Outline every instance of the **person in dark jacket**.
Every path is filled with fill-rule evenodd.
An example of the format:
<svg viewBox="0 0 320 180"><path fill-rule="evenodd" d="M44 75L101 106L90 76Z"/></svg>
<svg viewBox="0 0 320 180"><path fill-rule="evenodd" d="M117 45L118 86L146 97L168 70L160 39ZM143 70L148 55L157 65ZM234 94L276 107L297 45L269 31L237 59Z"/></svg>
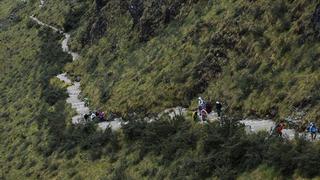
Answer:
<svg viewBox="0 0 320 180"><path fill-rule="evenodd" d="M222 105L218 100L216 103L216 111L218 115L219 118L221 115L222 109Z"/></svg>

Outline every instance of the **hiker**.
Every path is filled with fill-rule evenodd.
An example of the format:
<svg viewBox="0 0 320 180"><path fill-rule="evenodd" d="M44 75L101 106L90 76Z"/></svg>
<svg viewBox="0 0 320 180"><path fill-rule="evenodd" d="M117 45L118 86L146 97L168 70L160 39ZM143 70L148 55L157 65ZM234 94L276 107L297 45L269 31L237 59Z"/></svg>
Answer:
<svg viewBox="0 0 320 180"><path fill-rule="evenodd" d="M205 108L201 110L200 113L201 121L206 121L207 119L208 113Z"/></svg>
<svg viewBox="0 0 320 180"><path fill-rule="evenodd" d="M99 112L98 116L100 121L105 121L105 113L103 112Z"/></svg>
<svg viewBox="0 0 320 180"><path fill-rule="evenodd" d="M95 112L91 112L90 119L93 120L97 117Z"/></svg>
<svg viewBox="0 0 320 180"><path fill-rule="evenodd" d="M216 111L218 115L219 118L221 115L222 108L222 104L218 101L216 101Z"/></svg>
<svg viewBox="0 0 320 180"><path fill-rule="evenodd" d="M206 112L206 106L207 108L206 104L207 104L200 96L198 99L198 110L197 114L200 118L201 121L205 121L208 114L207 110Z"/></svg>
<svg viewBox="0 0 320 180"><path fill-rule="evenodd" d="M80 82L81 80L80 76L77 76L75 79L76 82Z"/></svg>
<svg viewBox="0 0 320 180"><path fill-rule="evenodd" d="M198 103L199 111L200 111L205 108L206 104L204 100L200 97L198 99Z"/></svg>
<svg viewBox="0 0 320 180"><path fill-rule="evenodd" d="M89 117L89 114L84 114L84 119L87 121Z"/></svg>
<svg viewBox="0 0 320 180"><path fill-rule="evenodd" d="M318 129L315 124L316 123L311 122L307 128L307 130L311 135L311 139L312 141L316 139L316 136Z"/></svg>
<svg viewBox="0 0 320 180"><path fill-rule="evenodd" d="M205 109L208 114L210 114L212 111L213 107L211 102L207 102L206 105Z"/></svg>
<svg viewBox="0 0 320 180"><path fill-rule="evenodd" d="M285 125L283 121L282 121L276 125L275 130L276 134L280 137L282 137L282 133L283 135L282 130L284 129Z"/></svg>

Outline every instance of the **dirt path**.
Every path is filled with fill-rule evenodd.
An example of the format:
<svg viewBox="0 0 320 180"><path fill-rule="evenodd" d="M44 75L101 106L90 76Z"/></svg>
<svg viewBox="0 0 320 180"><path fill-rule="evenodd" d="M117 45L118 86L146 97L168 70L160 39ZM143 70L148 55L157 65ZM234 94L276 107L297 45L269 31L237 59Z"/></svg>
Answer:
<svg viewBox="0 0 320 180"><path fill-rule="evenodd" d="M63 73L56 76L59 79L70 86L67 89L69 96L67 100L67 103L71 104L72 108L76 109L77 115L72 118L72 123L75 124L81 123L83 119L83 115L89 113L89 108L85 106L85 102L80 99L79 96L81 93L81 86L80 82L73 82L68 78L67 73ZM244 119L239 122L246 125L248 133L255 133L261 131L267 131L269 132L271 128L275 126L275 122L271 120L261 119ZM40 25L47 27L58 33L62 34L65 37L61 44L62 50L67 53L71 55L73 60L74 61L78 60L81 56L79 54L70 50L68 43L70 41L71 35L62 31L55 27L42 22L34 16L30 16L30 18ZM114 130L121 128L121 124L123 123L121 118L117 118L110 122L102 122L97 125L103 130L109 126ZM186 115L188 111L184 108L180 107L172 108L166 110L162 113L158 114L160 115L164 113L169 113L170 117L181 114L182 115ZM295 131L292 129L285 129L283 133L286 137L290 139L294 139L295 135ZM213 120L217 120L217 115L218 114L214 113L209 114L209 119ZM42 0L40 6L42 7L44 3ZM150 119L147 121L151 122L155 119ZM304 134L299 134L299 136L304 136Z"/></svg>
<svg viewBox="0 0 320 180"><path fill-rule="evenodd" d="M73 117L72 118L72 123L74 124L78 124L83 122L83 118L84 114L89 114L90 111L88 107L85 106L85 102L79 98L79 97L81 93L81 86L80 82L74 82L70 79L68 78L67 73L63 73L56 76L56 77L65 83L69 85L67 89L67 92L69 96L66 101L67 103L71 104L72 108L76 110L77 114ZM61 30L55 27L45 23L33 16L30 16L31 19L35 21L39 25L47 27L58 33L63 34L64 38L61 44L61 47L63 51L71 55L73 60L74 61L78 60L81 56L77 53L71 51L68 45L69 40L70 42L71 35L67 33L65 33ZM114 121L108 122L102 122L97 125L102 129L106 129L109 125L113 130L116 130L120 128L122 123L121 119L115 119Z"/></svg>

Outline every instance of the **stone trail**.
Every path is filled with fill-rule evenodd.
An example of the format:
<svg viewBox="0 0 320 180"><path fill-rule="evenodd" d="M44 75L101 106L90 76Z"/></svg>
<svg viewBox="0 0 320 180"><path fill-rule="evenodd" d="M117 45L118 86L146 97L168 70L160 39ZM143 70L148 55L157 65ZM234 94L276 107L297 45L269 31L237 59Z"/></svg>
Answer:
<svg viewBox="0 0 320 180"><path fill-rule="evenodd" d="M89 108L85 106L85 102L80 99L79 97L81 93L81 86L80 82L74 82L68 78L67 73L64 73L57 75L57 78L69 85L66 92L70 95L66 101L76 110L77 114L72 119L72 123L75 124L82 123L83 115L89 113ZM261 131L265 131L269 132L275 125L274 121L270 120L262 119L244 119L239 122L244 124L248 133L255 133ZM35 21L39 25L47 27L58 33L64 35L64 39L61 43L62 50L72 56L73 61L77 60L81 57L79 54L70 50L68 43L70 41L71 35L55 27L48 24L44 23L35 17L34 16L30 16L31 19ZM117 118L110 122L102 122L97 125L103 130L109 126L114 130L121 128L121 124L124 123L121 118ZM160 113L158 117L167 112L172 119L175 115L180 115L187 116L187 108L177 107L175 108L171 108L166 110L162 113ZM285 129L283 132L285 137L292 139L294 138L296 133L293 129ZM213 112L214 113L210 113L208 117L210 121L214 121L218 120L217 114ZM40 7L44 7L44 0L41 0ZM155 120L154 118L148 119L147 117L149 123ZM300 133L299 136L304 137L305 135L304 133ZM308 135L307 138L311 139ZM318 141L320 139L318 135Z"/></svg>
<svg viewBox="0 0 320 180"><path fill-rule="evenodd" d="M58 79L62 81L68 85L67 90L67 92L69 96L66 101L67 103L71 104L72 108L78 113L73 117L72 118L72 123L75 124L83 123L85 121L83 120L84 114L90 113L90 111L88 107L87 108L84 101L80 99L81 90L81 86L80 82L74 82L70 79L68 78L67 73L63 73L56 76ZM70 41L71 35L62 31L60 29L45 23L33 16L29 17L38 24L42 26L47 27L58 33L64 35L64 39L61 43L61 47L63 51L71 55L73 60L74 61L78 60L81 56L77 53L71 51L68 45L69 41ZM122 121L121 119L115 119L114 121L108 122L102 122L97 125L102 129L104 129L109 126L114 130L120 129ZM43 4L40 5L43 6Z"/></svg>

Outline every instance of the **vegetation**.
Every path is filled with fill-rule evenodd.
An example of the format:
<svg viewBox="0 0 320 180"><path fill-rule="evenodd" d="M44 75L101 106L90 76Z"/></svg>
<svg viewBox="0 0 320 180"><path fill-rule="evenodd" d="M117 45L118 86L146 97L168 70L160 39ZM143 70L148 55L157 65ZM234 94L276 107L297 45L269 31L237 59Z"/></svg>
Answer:
<svg viewBox="0 0 320 180"><path fill-rule="evenodd" d="M51 13L45 21L54 23L65 22L62 26L67 27L73 32L73 48L82 53L83 58L78 62L69 66L68 70L76 75L82 76L84 92L94 103L94 107L98 107L108 111L119 112L124 115L131 111L138 111L142 113L154 113L169 107L180 105L194 108L196 96L201 95L213 100L219 99L224 102L231 112L246 116L265 116L283 118L298 112L306 112L304 120L319 119L319 59L318 55L319 9L316 1L307 1L303 0L291 1L281 0L276 2L239 0L235 1L198 1L194 0L140 1L97 0L93 3L86 1L74 3L63 1L69 9L69 13L65 13L64 20L55 20L52 16L60 11L55 11L51 1L41 14Z"/></svg>
<svg viewBox="0 0 320 180"><path fill-rule="evenodd" d="M1 11L3 6L8 12L1 13L0 25L0 72L0 127L1 131L0 138L1 143L0 148L0 179L4 178L13 179L20 179L21 177L38 176L42 164L47 156L38 156L38 151L42 151L43 147L50 146L50 141L55 138L55 131L64 131L66 120L70 118L71 110L65 104L65 100L66 96L65 89L61 89L52 79L55 75L61 72L64 66L71 58L62 52L58 43L61 38L50 30L39 27L32 23L26 15L29 13L26 4L9 1L1 1Z"/></svg>
<svg viewBox="0 0 320 180"><path fill-rule="evenodd" d="M0 179L204 179L208 178L227 179L267 179L316 178L320 176L319 171L320 145L298 139L291 142L277 138L271 138L265 133L248 136L234 118L226 118L222 127L218 123L198 124L185 117L170 118L165 116L158 121L147 123L138 117L126 117L129 122L119 131L98 131L95 124L73 126L70 122L73 112L66 102L65 86L54 77L66 69L72 76L81 75L85 95L89 97L95 108L121 113L125 116L135 111L142 117L158 112L167 107L182 105L191 108L195 107L194 97L201 95L209 99L221 99L228 108L230 114L285 117L296 111L306 111L305 119L319 118L319 59L318 55L319 9L316 1L297 0L293 1L280 0L275 2L238 0L219 1L175 0L119 1L115 0L75 1L64 0L48 1L43 9L38 8L38 1L32 0L27 2L3 0L0 5ZM73 37L72 48L82 54L81 60L72 63L70 56L62 52L60 45L62 37L49 29L39 26L28 18L32 13L44 21L71 32Z"/></svg>

